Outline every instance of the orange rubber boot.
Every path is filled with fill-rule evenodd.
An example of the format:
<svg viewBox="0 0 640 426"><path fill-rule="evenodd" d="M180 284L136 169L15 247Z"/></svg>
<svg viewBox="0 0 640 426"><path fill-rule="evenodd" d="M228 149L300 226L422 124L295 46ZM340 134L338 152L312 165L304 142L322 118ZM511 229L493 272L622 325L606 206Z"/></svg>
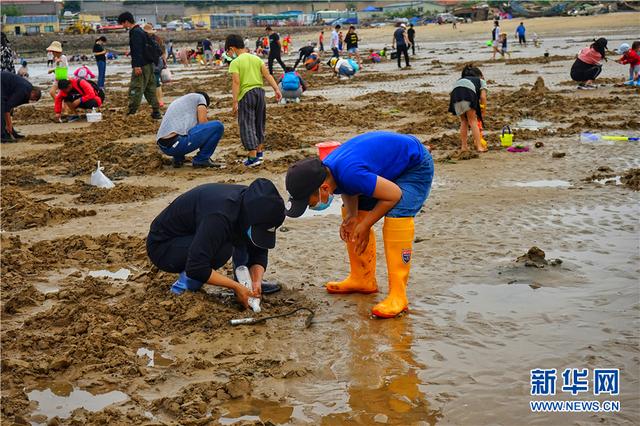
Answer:
<svg viewBox="0 0 640 426"><path fill-rule="evenodd" d="M383 229L384 248L387 264L389 284L389 294L387 298L373 307L372 312L375 316L383 318L390 318L394 317L408 309L408 301L406 295L406 288L410 270L412 250L412 245L414 237L414 218L410 217L402 218L393 218L385 217Z"/></svg>
<svg viewBox="0 0 640 426"><path fill-rule="evenodd" d="M358 293L369 294L377 292L376 269L376 250L375 235L371 228L368 244L362 255L357 255L355 251L355 244L350 242L346 243L350 264L350 274L345 280L338 282L328 282L325 287L329 293L336 294ZM365 211L359 211L358 214L359 219L365 216L369 212Z"/></svg>

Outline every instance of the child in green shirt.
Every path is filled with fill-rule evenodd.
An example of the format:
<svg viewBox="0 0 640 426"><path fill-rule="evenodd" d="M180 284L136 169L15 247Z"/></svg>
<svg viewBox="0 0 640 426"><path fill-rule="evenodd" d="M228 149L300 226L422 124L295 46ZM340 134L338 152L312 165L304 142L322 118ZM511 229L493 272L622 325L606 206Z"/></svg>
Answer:
<svg viewBox="0 0 640 426"><path fill-rule="evenodd" d="M263 159L266 113L265 93L263 87L263 77L275 91L276 102L279 102L282 96L277 84L274 79L269 73L263 61L257 56L250 54L245 47L244 41L240 35L232 34L226 37L225 48L226 54L233 59L229 66L229 72L232 76L233 113L237 115L242 144L248 152L248 158L243 164L248 167L253 167L262 163Z"/></svg>

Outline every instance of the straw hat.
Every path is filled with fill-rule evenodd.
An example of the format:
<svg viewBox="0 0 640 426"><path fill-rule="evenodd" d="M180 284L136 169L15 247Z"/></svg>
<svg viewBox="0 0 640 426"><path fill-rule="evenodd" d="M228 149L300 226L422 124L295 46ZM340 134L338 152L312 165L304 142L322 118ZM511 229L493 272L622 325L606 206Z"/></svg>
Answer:
<svg viewBox="0 0 640 426"><path fill-rule="evenodd" d="M55 52L62 53L62 46L60 42L58 41L53 41L46 50L49 51Z"/></svg>
<svg viewBox="0 0 640 426"><path fill-rule="evenodd" d="M143 30L148 33L150 34L154 34L156 32L153 28L153 25L149 23L147 23L143 26Z"/></svg>

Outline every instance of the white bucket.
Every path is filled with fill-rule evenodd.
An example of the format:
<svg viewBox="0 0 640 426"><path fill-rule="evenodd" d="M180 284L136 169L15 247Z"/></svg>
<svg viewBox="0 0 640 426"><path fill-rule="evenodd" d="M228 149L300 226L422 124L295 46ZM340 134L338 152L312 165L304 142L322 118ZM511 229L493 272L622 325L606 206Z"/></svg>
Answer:
<svg viewBox="0 0 640 426"><path fill-rule="evenodd" d="M86 114L87 122L93 123L94 122L98 122L102 120L102 115L100 112L96 112L94 108L92 111L92 112Z"/></svg>

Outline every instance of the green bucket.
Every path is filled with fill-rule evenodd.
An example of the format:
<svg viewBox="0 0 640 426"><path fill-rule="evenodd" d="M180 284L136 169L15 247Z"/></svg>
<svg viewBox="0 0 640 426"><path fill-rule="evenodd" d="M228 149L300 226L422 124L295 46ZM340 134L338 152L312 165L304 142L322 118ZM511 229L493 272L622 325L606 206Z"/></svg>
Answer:
<svg viewBox="0 0 640 426"><path fill-rule="evenodd" d="M59 67L55 68L55 79L58 80L64 80L68 79L68 68L64 67Z"/></svg>

